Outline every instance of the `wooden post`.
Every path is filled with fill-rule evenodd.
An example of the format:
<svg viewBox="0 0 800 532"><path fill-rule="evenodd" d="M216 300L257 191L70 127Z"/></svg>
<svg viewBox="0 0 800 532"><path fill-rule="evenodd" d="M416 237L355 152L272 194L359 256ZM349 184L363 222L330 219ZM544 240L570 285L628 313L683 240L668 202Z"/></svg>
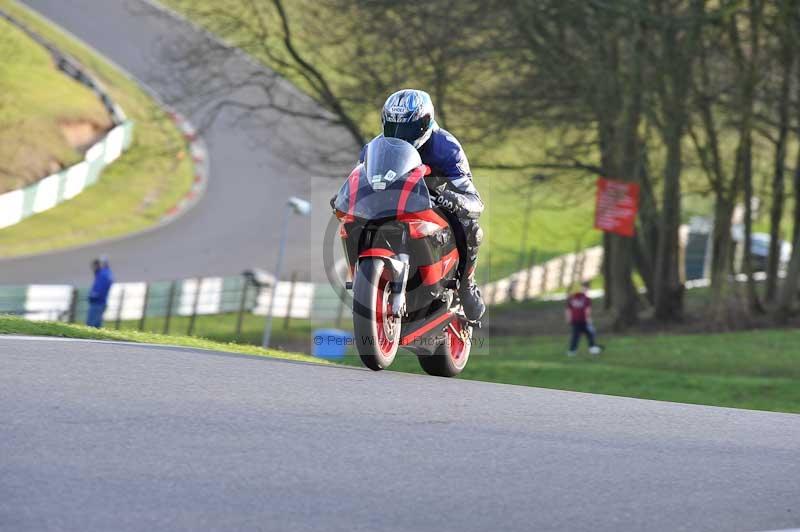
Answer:
<svg viewBox="0 0 800 532"><path fill-rule="evenodd" d="M577 275L577 279L579 283L582 283L584 279L584 275L586 259L586 253L584 250L579 256L579 265Z"/></svg>
<svg viewBox="0 0 800 532"><path fill-rule="evenodd" d="M506 296L508 301L515 301L516 299L514 293L519 282L519 275L514 275L509 277L510 281L508 287L506 291Z"/></svg>
<svg viewBox="0 0 800 532"><path fill-rule="evenodd" d="M531 287L533 275L533 269L535 266L535 250L533 249L530 251L527 269L526 279L523 296L523 301L529 298Z"/></svg>
<svg viewBox="0 0 800 532"><path fill-rule="evenodd" d="M115 329L119 330L121 326L121 319L122 311L125 299L125 290L124 285L120 292L117 312L116 317Z"/></svg>
<svg viewBox="0 0 800 532"><path fill-rule="evenodd" d="M146 283L143 303L142 308L142 312L139 323L138 328L139 331L143 331L144 329L146 318L147 307L149 295L149 283Z"/></svg>
<svg viewBox="0 0 800 532"><path fill-rule="evenodd" d="M76 316L78 297L78 289L75 287L73 287L71 293L70 305L68 312L68 323L76 323Z"/></svg>
<svg viewBox="0 0 800 532"><path fill-rule="evenodd" d="M238 313L235 334L236 339L240 341L243 321L243 317L247 299L247 296L250 284L250 278L246 276L244 278L244 285L242 291Z"/></svg>
<svg viewBox="0 0 800 532"><path fill-rule="evenodd" d="M170 324L174 302L177 281L173 281L170 286L168 297L166 313L163 334L167 335L169 332Z"/></svg>
<svg viewBox="0 0 800 532"><path fill-rule="evenodd" d="M294 271L291 276L290 287L287 303L285 319L284 320L284 330L288 330L289 328L294 296L297 273L298 272Z"/></svg>
<svg viewBox="0 0 800 532"><path fill-rule="evenodd" d="M542 264L542 275L540 285L539 297L545 294L547 289L547 281L549 269L549 261Z"/></svg>
<svg viewBox="0 0 800 532"><path fill-rule="evenodd" d="M572 268L570 273L569 284L568 286L571 287L575 285L577 269L578 269L578 263L581 256L576 252L573 256L573 261Z"/></svg>
<svg viewBox="0 0 800 532"><path fill-rule="evenodd" d="M196 289L193 303L192 307L192 311L187 332L187 336L192 336L195 326L200 294L203 278L197 278Z"/></svg>

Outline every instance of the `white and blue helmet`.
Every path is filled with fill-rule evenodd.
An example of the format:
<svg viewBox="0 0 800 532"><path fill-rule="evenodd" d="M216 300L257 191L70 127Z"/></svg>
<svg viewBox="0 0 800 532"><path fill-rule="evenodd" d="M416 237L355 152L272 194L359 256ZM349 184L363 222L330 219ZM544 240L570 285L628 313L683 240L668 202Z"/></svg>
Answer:
<svg viewBox="0 0 800 532"><path fill-rule="evenodd" d="M422 90L404 89L391 94L386 101L382 110L383 137L398 138L409 142L416 148L420 148L430 137L434 127L434 106L428 93Z"/></svg>

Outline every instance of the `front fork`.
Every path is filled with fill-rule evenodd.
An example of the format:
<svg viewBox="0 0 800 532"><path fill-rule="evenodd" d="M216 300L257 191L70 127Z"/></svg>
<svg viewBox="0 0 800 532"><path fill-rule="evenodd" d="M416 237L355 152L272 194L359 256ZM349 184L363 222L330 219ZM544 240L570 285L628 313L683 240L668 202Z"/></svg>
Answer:
<svg viewBox="0 0 800 532"><path fill-rule="evenodd" d="M397 254L397 259L388 259L391 261L393 273L393 280L390 286L392 295L391 300L391 314L396 317L403 317L406 313L406 291L409 274L409 255L405 253Z"/></svg>
<svg viewBox="0 0 800 532"><path fill-rule="evenodd" d="M392 273L392 280L390 284L391 296L391 316L401 318L407 314L406 292L410 268L410 257L407 251L408 232L404 231L400 236L389 237L378 230L366 231L361 233L358 249L377 247L394 251L394 255L381 257L388 266Z"/></svg>

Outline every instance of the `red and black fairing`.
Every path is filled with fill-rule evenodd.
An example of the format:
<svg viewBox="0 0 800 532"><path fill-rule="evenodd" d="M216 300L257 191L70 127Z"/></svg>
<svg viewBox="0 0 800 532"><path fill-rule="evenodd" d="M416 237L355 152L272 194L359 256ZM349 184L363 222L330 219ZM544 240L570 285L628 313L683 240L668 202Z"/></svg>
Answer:
<svg viewBox="0 0 800 532"><path fill-rule="evenodd" d="M358 260L367 257L380 257L389 260L400 259L402 254L408 257L409 273L406 289L406 306L409 314L402 319L401 344L412 348L427 337L439 335L455 316L449 309L448 298L443 298L445 291L452 288L457 274L460 257L452 230L444 214L434 207L424 177L430 171L426 165L420 165L405 174L389 180L369 178L365 164L358 164L341 189L335 203L336 213L341 223L340 232L351 273L356 271Z"/></svg>

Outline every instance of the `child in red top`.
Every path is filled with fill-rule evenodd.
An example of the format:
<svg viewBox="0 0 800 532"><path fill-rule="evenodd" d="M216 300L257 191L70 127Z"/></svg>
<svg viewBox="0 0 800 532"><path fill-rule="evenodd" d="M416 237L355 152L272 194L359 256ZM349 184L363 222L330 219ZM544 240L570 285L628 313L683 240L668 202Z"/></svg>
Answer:
<svg viewBox="0 0 800 532"><path fill-rule="evenodd" d="M581 335L586 334L590 348L589 350L592 355L597 355L601 352L601 348L595 343L595 332L591 318L591 300L587 294L589 287L589 282L584 282L581 286L581 290L569 296L566 303L565 319L571 325L572 331L568 353L567 351L568 356L575 356Z"/></svg>

